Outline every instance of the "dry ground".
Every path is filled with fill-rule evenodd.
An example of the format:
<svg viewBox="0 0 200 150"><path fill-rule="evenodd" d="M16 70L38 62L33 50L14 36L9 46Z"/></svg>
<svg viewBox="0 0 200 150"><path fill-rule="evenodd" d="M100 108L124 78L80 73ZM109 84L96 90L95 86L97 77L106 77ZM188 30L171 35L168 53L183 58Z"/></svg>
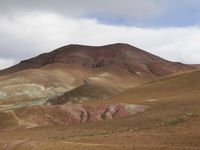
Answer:
<svg viewBox="0 0 200 150"><path fill-rule="evenodd" d="M129 117L118 119L100 122L77 125L61 126L53 126L44 128L40 128L9 130L2 130L0 133L0 146L2 150L80 150L156 150L200 150L200 89L199 80L200 71L196 71L194 72L190 72L183 74L160 79L140 86L132 89L120 95L108 100L101 101L85 102L90 105L95 105L105 103L123 102L135 104L144 104L150 106L150 109L143 113L137 114Z"/></svg>

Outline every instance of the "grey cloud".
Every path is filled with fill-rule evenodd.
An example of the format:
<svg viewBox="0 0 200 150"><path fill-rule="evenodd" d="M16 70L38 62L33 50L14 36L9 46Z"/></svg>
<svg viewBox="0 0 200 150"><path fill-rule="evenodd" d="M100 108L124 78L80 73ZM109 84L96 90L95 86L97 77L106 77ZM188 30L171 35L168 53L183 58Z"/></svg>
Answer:
<svg viewBox="0 0 200 150"><path fill-rule="evenodd" d="M166 0L164 2L160 2L160 0L105 0L61 0L57 1L53 0L1 0L0 3L0 9L2 14L18 11L48 11L57 13L70 17L79 17L84 16L88 14L95 13L107 13L115 16L128 17L132 17L137 19L141 19L149 17L154 17L160 14L164 9L165 4L164 6Z"/></svg>
<svg viewBox="0 0 200 150"><path fill-rule="evenodd" d="M149 26L153 27L180 26L184 26L195 25L199 24L199 20L200 8L199 10L200 0L189 0L191 1L184 0L180 0L176 1L172 0L57 0L59 1L53 0L0 0L0 14L8 16L8 15L12 16L14 14L20 13L22 14L35 11L41 12L42 11L53 13L66 17L77 18L94 18L103 23L112 24L131 25L147 27Z"/></svg>

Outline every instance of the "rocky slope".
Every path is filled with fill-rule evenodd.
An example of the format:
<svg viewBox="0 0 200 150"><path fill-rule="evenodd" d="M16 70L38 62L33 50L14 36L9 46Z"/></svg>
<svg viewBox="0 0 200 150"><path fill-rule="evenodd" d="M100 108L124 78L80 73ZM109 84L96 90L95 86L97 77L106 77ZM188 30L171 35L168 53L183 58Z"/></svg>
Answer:
<svg viewBox="0 0 200 150"><path fill-rule="evenodd" d="M9 118L9 121L4 122L0 123L0 129L3 128L16 127L27 128L41 127L50 126L60 125L81 124L91 122L103 121L113 119L125 117L136 114L142 112L143 112L149 108L148 106L140 105L127 104L123 103L108 105L98 105L94 107L89 106L80 104L73 104L67 103L69 104L61 105L43 106L39 106L27 108L22 108L14 110L8 110L7 112L1 113L0 114L3 118Z"/></svg>

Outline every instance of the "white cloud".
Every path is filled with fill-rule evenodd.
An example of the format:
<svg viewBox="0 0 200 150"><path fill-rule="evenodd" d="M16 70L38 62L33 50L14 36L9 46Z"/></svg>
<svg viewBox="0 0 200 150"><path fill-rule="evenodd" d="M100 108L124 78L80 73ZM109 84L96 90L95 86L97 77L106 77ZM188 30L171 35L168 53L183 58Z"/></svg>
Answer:
<svg viewBox="0 0 200 150"><path fill-rule="evenodd" d="M0 56L3 58L9 58L18 60L30 57L45 52L47 52L64 45L74 43L78 44L97 45L109 44L119 42L124 43L128 43L165 58L175 61L181 61L187 63L200 63L200 46L199 42L200 36L200 28L196 27L170 28L144 28L121 26L107 25L98 23L96 20L86 19L77 19L67 18L53 13L43 12L33 12L35 13L18 14L8 17L9 16L0 17ZM7 64L0 62L1 68Z"/></svg>
<svg viewBox="0 0 200 150"><path fill-rule="evenodd" d="M14 59L8 59L0 58L0 69L4 69L8 67L12 66L16 63Z"/></svg>

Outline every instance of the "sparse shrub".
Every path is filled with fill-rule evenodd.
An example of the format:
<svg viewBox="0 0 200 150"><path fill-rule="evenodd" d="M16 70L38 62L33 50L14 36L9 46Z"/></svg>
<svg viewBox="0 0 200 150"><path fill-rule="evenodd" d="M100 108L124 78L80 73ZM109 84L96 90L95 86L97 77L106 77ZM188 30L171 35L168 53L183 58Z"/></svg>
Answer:
<svg viewBox="0 0 200 150"><path fill-rule="evenodd" d="M165 126L174 125L185 122L186 121L192 119L190 118L198 117L200 114L200 113L193 113L189 112L191 113L187 113L183 116L174 118L171 118L166 121L162 122L160 125L156 125L157 127L160 126Z"/></svg>

